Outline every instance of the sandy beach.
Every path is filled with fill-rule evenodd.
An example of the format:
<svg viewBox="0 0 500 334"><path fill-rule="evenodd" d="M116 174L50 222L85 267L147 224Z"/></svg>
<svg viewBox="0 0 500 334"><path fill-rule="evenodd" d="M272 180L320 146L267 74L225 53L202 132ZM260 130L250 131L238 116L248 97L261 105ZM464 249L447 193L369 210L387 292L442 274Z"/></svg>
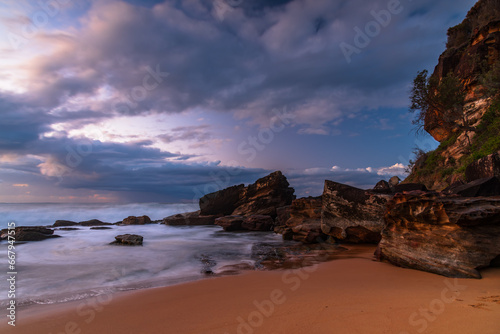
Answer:
<svg viewBox="0 0 500 334"><path fill-rule="evenodd" d="M395 333L400 334L423 333L469 333L500 334L500 268L489 269L482 271L483 279L454 279L419 271L399 268L389 264L372 261L374 247L360 246L356 257L336 260L309 267L292 270L248 272L235 276L217 277L173 286L102 296L86 300L53 305L36 305L18 311L15 329L4 320L0 327L2 333L30 334L35 333L123 333L223 333Z"/></svg>

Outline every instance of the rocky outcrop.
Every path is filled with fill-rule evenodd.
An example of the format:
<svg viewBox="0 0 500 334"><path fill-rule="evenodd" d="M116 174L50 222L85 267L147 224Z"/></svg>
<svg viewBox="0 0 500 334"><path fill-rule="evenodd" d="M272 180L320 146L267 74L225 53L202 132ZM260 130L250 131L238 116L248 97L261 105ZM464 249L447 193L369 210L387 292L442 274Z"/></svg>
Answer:
<svg viewBox="0 0 500 334"><path fill-rule="evenodd" d="M404 194L397 194L388 204L385 216L385 226L377 253L379 258L399 266L431 272L451 277L480 278L479 269L489 266L493 260L500 255L500 198L496 197L464 198L436 193L413 192Z"/></svg>
<svg viewBox="0 0 500 334"><path fill-rule="evenodd" d="M290 187L286 178L279 170L265 177L258 180L244 189L242 196L238 202L236 208L232 214L235 215L267 215L275 218L277 215L277 208L289 205L295 197L294 194L294 189Z"/></svg>
<svg viewBox="0 0 500 334"><path fill-rule="evenodd" d="M113 245L117 245L136 246L142 246L143 244L143 237L139 235L131 234L126 234L122 235L119 235L115 237L115 241L114 241L109 244Z"/></svg>
<svg viewBox="0 0 500 334"><path fill-rule="evenodd" d="M175 226L181 226L185 225L189 226L206 225L214 225L216 217L217 218L221 216L217 215L201 215L201 211L194 211L196 212L191 212L173 215L163 219L162 223L166 225Z"/></svg>
<svg viewBox="0 0 500 334"><path fill-rule="evenodd" d="M150 218L148 216L144 215L142 216L130 216L126 218L122 221L122 224L127 225L138 225L151 224L152 222Z"/></svg>
<svg viewBox="0 0 500 334"><path fill-rule="evenodd" d="M500 150L499 152L492 154L473 162L466 167L465 173L465 177L468 182L474 181L480 179L495 177L495 176L500 177Z"/></svg>
<svg viewBox="0 0 500 334"><path fill-rule="evenodd" d="M274 221L271 216L263 215L252 215L248 216L234 215L217 218L215 221L215 224L221 226L226 231L271 231L274 226Z"/></svg>
<svg viewBox="0 0 500 334"><path fill-rule="evenodd" d="M493 196L500 196L500 178L495 177L480 179L470 182L466 184L454 186L449 188L448 192L459 195L463 197L470 197Z"/></svg>
<svg viewBox="0 0 500 334"><path fill-rule="evenodd" d="M294 198L294 189L290 187L286 178L279 170L267 176L260 179L246 187L239 185L231 187L203 196L200 200L200 205L201 215L218 215L223 216L234 215L238 216L261 215L271 216L274 219L277 215L277 208L291 204L291 202Z"/></svg>
<svg viewBox="0 0 500 334"><path fill-rule="evenodd" d="M277 221L279 225L274 230L281 234L285 240L293 240L305 243L312 243L321 242L327 239L327 236L321 231L321 221L322 199L321 197L309 197L294 200L291 205L278 210L278 216Z"/></svg>
<svg viewBox="0 0 500 334"><path fill-rule="evenodd" d="M424 129L441 143L436 150L429 152L417 152L411 163L412 171L405 181L424 183L430 190L441 191L457 181L468 182L483 178L496 176L492 169L494 161L486 159L476 164L475 160L500 150L500 143L495 138L498 134L498 101L500 97L498 86L498 78L500 74L500 2L496 0L478 0L462 22L448 30L447 48L441 55L430 80L433 87L447 78L456 80L460 85L459 89L464 98L459 97L460 105L456 108L445 108L432 105L425 112ZM444 86L443 94L451 92Z"/></svg>
<svg viewBox="0 0 500 334"><path fill-rule="evenodd" d="M237 203L239 202L243 195L245 188L243 184L238 185L234 186L212 193L208 194L199 199L199 203L200 209L200 214L204 216L217 215L228 215L232 214L237 207Z"/></svg>
<svg viewBox="0 0 500 334"><path fill-rule="evenodd" d="M448 30L447 50L439 57L439 61L432 75L437 81L452 73L462 82L467 93L466 101L475 102L481 99L484 90L481 83L481 75L490 69L495 62L499 61L500 49L500 4L495 0L480 0L471 9L462 23ZM450 137L456 129L446 126L449 116L437 111L430 111L425 118L425 130L440 142ZM472 119L479 119L485 111L481 109L476 109L468 116Z"/></svg>
<svg viewBox="0 0 500 334"><path fill-rule="evenodd" d="M380 236L384 223L383 218L386 204L392 195L377 194L370 191L364 190L327 180L325 183L322 202L321 227L323 233L343 242L364 243L376 243L380 240Z"/></svg>
<svg viewBox="0 0 500 334"><path fill-rule="evenodd" d="M15 234L9 234L14 238L15 242L40 241L50 238L54 238L61 237L58 235L54 235L54 230L45 227L39 226L19 226L14 229ZM2 229L1 231L0 240L8 239L8 229Z"/></svg>

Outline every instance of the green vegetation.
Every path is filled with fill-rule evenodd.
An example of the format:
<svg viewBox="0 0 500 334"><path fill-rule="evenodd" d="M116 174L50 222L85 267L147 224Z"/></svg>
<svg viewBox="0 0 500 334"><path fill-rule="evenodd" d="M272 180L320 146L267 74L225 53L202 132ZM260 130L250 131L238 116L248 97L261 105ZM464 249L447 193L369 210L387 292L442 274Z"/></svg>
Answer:
<svg viewBox="0 0 500 334"><path fill-rule="evenodd" d="M415 174L419 177L428 176L436 173L436 171L440 170L439 174L441 178L445 179L452 175L464 174L466 168L470 163L496 152L500 150L500 98L496 98L488 110L483 116L480 123L476 128L475 135L471 142L469 153L461 157L460 161L456 161L451 157L447 162L441 154L454 144L459 136L459 132L442 142L436 150L429 152L424 152L418 149L414 151L416 159L410 161L409 170L413 169L415 163L420 157L419 167L414 170Z"/></svg>
<svg viewBox="0 0 500 334"><path fill-rule="evenodd" d="M470 144L468 132L476 130L470 126L467 114L464 109L466 92L464 87L460 80L451 73L439 81L434 76L428 76L428 70L419 71L414 79L410 97L411 104L409 109L411 113L416 113L416 117L412 122L416 127L416 133L422 132L426 119L431 112L436 112L440 114L443 123L442 126L446 128L451 132L460 131L465 131Z"/></svg>

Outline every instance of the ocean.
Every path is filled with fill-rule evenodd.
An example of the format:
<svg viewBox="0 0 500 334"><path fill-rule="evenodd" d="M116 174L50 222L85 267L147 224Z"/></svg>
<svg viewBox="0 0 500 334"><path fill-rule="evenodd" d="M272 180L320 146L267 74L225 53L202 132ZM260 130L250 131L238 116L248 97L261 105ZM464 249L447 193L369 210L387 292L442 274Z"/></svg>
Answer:
<svg viewBox="0 0 500 334"><path fill-rule="evenodd" d="M210 259L215 262L214 271L226 265L245 262L252 263L251 250L254 244L264 242L281 243L282 237L271 232L225 232L218 226L168 226L161 224L114 226L108 230L93 230L88 227L77 226L78 230L65 231L56 229L55 233L62 237L16 245L16 301L18 305L36 304L49 304L79 299L121 291L170 285L204 278L202 259ZM104 204L0 204L1 228L6 228L9 222L15 222L17 226L51 225L58 219L81 221L95 219L113 223L130 216L148 215L152 220L158 220L173 214L198 210L197 204L169 204L147 203L122 205ZM109 245L117 234L141 234L144 238L143 246L130 247ZM0 245L0 269L5 275L8 271L7 252L7 244L4 240ZM5 306L9 301L7 293L1 293L0 298L0 306ZM6 279L0 279L0 291L8 291L8 283Z"/></svg>

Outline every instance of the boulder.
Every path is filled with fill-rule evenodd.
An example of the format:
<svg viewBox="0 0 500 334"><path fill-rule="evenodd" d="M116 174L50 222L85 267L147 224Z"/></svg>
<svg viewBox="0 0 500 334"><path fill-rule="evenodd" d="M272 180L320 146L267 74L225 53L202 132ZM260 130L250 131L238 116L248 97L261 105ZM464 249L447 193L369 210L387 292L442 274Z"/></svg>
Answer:
<svg viewBox="0 0 500 334"><path fill-rule="evenodd" d="M190 226L199 225L215 225L215 219L219 217L218 215L201 215L199 210L194 212L191 212L180 214L170 216L163 219L162 223L166 225L175 226L181 226L186 225Z"/></svg>
<svg viewBox="0 0 500 334"><path fill-rule="evenodd" d="M103 226L112 225L114 224L103 222L97 219L91 219L93 220L83 221L78 223L78 225L83 226Z"/></svg>
<svg viewBox="0 0 500 334"><path fill-rule="evenodd" d="M148 216L144 215L142 216L130 216L126 218L122 221L122 224L127 225L139 225L150 224L152 223L150 218Z"/></svg>
<svg viewBox="0 0 500 334"><path fill-rule="evenodd" d="M382 180L378 182L372 190L374 193L391 194L392 192L391 186L390 185L387 181L383 180Z"/></svg>
<svg viewBox="0 0 500 334"><path fill-rule="evenodd" d="M328 237L321 231L321 221L322 199L321 197L309 197L294 200L287 211L287 216L282 212L278 216L282 220L286 218L285 222L279 222L282 226L280 232L285 240L293 240L305 243L314 243L323 241Z"/></svg>
<svg viewBox="0 0 500 334"><path fill-rule="evenodd" d="M243 184L238 185L234 186L212 193L208 194L199 199L200 215L206 216L215 215L229 215L237 208L237 203L240 199L243 193L245 188Z"/></svg>
<svg viewBox="0 0 500 334"><path fill-rule="evenodd" d="M274 221L272 217L267 215L249 215L251 216L246 216L241 225L241 226L243 230L254 231L272 231L274 226Z"/></svg>
<svg viewBox="0 0 500 334"><path fill-rule="evenodd" d="M492 177L490 178L485 178L476 180L463 185L458 185L453 187L449 190L451 193L459 195L463 197L468 197L491 196L500 196L500 178L496 177Z"/></svg>
<svg viewBox="0 0 500 334"><path fill-rule="evenodd" d="M243 220L244 222L245 217L238 215L232 215L230 216L226 216L218 218L215 220L215 224L220 226L223 227L224 231L241 231L243 230L242 226Z"/></svg>
<svg viewBox="0 0 500 334"><path fill-rule="evenodd" d="M115 241L114 241L109 244L114 245L121 245L136 246L143 245L143 237L139 235L131 234L125 234L123 235L119 235L115 237Z"/></svg>
<svg viewBox="0 0 500 334"><path fill-rule="evenodd" d="M395 176L391 177L388 183L390 187L394 187L398 185L399 183L400 185L401 180L398 176Z"/></svg>
<svg viewBox="0 0 500 334"><path fill-rule="evenodd" d="M388 203L385 218L385 226L376 255L381 259L396 265L430 272L450 277L473 278L481 278L478 269L490 266L500 254L500 198L490 197L464 198L454 195L448 195L437 193L412 192L403 194L398 194Z"/></svg>
<svg viewBox="0 0 500 334"><path fill-rule="evenodd" d="M392 195L376 194L370 191L364 190L327 180L325 183L322 201L321 228L324 234L331 236L340 241L358 243L376 243L380 240L380 236L384 223L383 218L386 204Z"/></svg>
<svg viewBox="0 0 500 334"><path fill-rule="evenodd" d="M236 204L236 208L232 213L232 215L266 215L270 216L274 219L277 215L277 208L290 205L293 199L295 199L294 193L294 189L290 187L286 178L280 171L276 171L265 177L258 180L244 189L239 201Z"/></svg>
<svg viewBox="0 0 500 334"><path fill-rule="evenodd" d="M61 236L55 235L53 230L45 227L39 226L19 226L15 228L15 234L10 236L14 237L15 242L38 241L44 240L50 238L56 238ZM8 229L2 229L1 232L0 239L5 240L3 239L8 239Z"/></svg>
<svg viewBox="0 0 500 334"><path fill-rule="evenodd" d="M498 178L500 175L500 151L489 155L469 164L466 168L465 173L465 177L468 182L474 181L479 179L490 178L497 176Z"/></svg>
<svg viewBox="0 0 500 334"><path fill-rule="evenodd" d="M54 224L51 226L56 227L65 227L78 225L78 223L73 221L63 220L56 220Z"/></svg>
<svg viewBox="0 0 500 334"><path fill-rule="evenodd" d="M261 215L242 216L240 215L232 215L218 218L215 220L215 224L221 226L226 231L271 231L274 226L274 221L271 216Z"/></svg>

